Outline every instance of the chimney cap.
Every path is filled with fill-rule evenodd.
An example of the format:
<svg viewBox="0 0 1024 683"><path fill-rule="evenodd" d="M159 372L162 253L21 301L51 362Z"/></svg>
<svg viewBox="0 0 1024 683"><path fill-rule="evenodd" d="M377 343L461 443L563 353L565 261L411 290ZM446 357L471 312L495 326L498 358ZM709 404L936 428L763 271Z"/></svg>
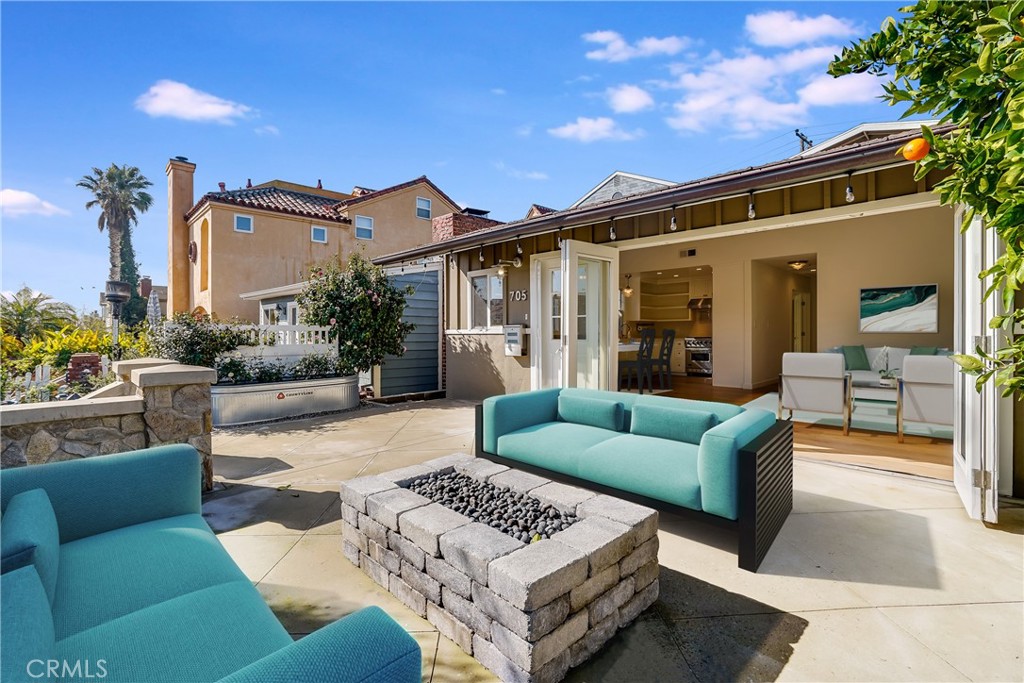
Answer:
<svg viewBox="0 0 1024 683"><path fill-rule="evenodd" d="M253 187L252 182L250 177L247 181L246 188L251 188Z"/></svg>
<svg viewBox="0 0 1024 683"><path fill-rule="evenodd" d="M462 210L463 214L472 216L481 217L487 217L490 212L489 210L479 209L467 207Z"/></svg>
<svg viewBox="0 0 1024 683"><path fill-rule="evenodd" d="M179 155L174 157L175 160L179 161L188 162L188 158L184 156Z"/></svg>

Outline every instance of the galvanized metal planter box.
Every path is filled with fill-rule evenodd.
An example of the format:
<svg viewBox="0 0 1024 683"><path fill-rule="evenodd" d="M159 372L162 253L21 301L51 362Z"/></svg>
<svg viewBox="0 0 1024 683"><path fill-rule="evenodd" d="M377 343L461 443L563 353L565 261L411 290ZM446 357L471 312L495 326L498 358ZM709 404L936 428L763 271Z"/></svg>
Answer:
<svg viewBox="0 0 1024 683"><path fill-rule="evenodd" d="M359 406L358 375L351 376L242 385L213 385L211 389L213 426L227 426L272 420L314 413L343 410Z"/></svg>

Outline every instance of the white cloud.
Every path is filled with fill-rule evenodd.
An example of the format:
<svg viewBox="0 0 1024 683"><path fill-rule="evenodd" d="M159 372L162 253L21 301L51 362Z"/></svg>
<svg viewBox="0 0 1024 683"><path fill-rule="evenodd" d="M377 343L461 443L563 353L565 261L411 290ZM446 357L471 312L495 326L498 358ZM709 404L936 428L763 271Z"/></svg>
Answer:
<svg viewBox="0 0 1024 683"><path fill-rule="evenodd" d="M493 94L498 96L502 96L507 94L506 90L502 88L493 88L489 91Z"/></svg>
<svg viewBox="0 0 1024 683"><path fill-rule="evenodd" d="M280 132L279 128L273 125L268 124L266 125L260 126L254 129L254 132L258 135L266 135L279 136Z"/></svg>
<svg viewBox="0 0 1024 683"><path fill-rule="evenodd" d="M549 134L564 139L573 139L586 143L601 140L611 140L626 141L635 139L644 135L642 130L631 131L622 130L613 119L606 117L591 118L583 117L578 117L575 122L571 122L559 127L548 129Z"/></svg>
<svg viewBox="0 0 1024 683"><path fill-rule="evenodd" d="M641 57L647 57L659 55L675 55L687 47L690 42L689 38L677 36L668 36L663 38L645 37L632 44L625 40L622 35L615 31L605 30L584 34L583 39L587 42L602 45L601 48L587 52L586 57L592 60L614 62L622 62Z"/></svg>
<svg viewBox="0 0 1024 683"><path fill-rule="evenodd" d="M634 113L650 108L654 106L654 99L646 90L634 85L625 84L610 88L606 92L606 96L613 111L617 113Z"/></svg>
<svg viewBox="0 0 1024 683"><path fill-rule="evenodd" d="M753 135L761 131L806 122L811 107L866 103L881 93L879 79L866 73L835 79L821 74L839 48L832 46L816 46L766 54L743 50L730 58L714 51L698 64L673 64L670 71L676 79L660 86L683 91L683 95L673 106L674 114L665 120L672 127L683 132L702 132L712 128L726 127L741 135Z"/></svg>
<svg viewBox="0 0 1024 683"><path fill-rule="evenodd" d="M753 43L761 46L778 47L788 47L804 43L809 43L826 38L849 38L857 34L858 30L852 21L824 14L813 17L807 16L798 16L794 11L770 11L757 14L747 15L745 22L745 28Z"/></svg>
<svg viewBox="0 0 1024 683"><path fill-rule="evenodd" d="M29 215L53 216L58 215L70 215L70 212L42 199L30 192L13 189L5 188L0 191L0 204L3 216L14 217Z"/></svg>
<svg viewBox="0 0 1024 683"><path fill-rule="evenodd" d="M238 119L245 118L254 112L252 107L216 96L193 88L184 83L168 80L160 80L136 99L135 107L153 117L169 117L190 121L232 124Z"/></svg>
<svg viewBox="0 0 1024 683"><path fill-rule="evenodd" d="M532 180L539 181L548 180L549 177L547 173L539 171L524 171L510 167L502 161L498 161L493 164L496 169L505 173L508 177L521 180Z"/></svg>
<svg viewBox="0 0 1024 683"><path fill-rule="evenodd" d="M798 91L800 101L811 106L830 106L877 101L878 97L883 94L882 85L882 79L869 73L858 73L836 78L826 75L819 76L811 81L804 87Z"/></svg>

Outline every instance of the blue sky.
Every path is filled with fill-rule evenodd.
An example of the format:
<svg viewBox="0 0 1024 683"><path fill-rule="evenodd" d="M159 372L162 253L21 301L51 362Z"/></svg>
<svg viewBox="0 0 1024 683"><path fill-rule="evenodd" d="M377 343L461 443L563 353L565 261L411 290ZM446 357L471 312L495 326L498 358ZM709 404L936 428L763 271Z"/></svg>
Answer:
<svg viewBox="0 0 1024 683"><path fill-rule="evenodd" d="M897 119L899 111L878 102L881 81L868 76L831 79L824 73L830 56L856 37L867 36L902 5L898 2L816 3L681 2L675 3L34 3L0 3L0 58L3 291L28 285L81 308L94 309L108 269L106 236L96 230L96 211L85 211L88 194L74 184L94 166L136 164L153 183L154 206L140 221L133 237L142 270L161 285L167 280L166 160L180 154L196 162L196 197L225 181L230 189L277 178L346 191L357 185L378 189L426 174L458 203L491 210L497 220L518 220L533 203L564 209L616 169L680 182L776 159L798 152L794 127L818 142L861 122Z"/></svg>

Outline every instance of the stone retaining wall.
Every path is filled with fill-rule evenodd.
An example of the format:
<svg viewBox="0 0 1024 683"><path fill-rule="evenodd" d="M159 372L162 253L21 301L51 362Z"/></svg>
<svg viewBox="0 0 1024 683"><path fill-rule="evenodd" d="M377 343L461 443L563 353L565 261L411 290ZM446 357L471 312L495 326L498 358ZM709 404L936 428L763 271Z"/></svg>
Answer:
<svg viewBox="0 0 1024 683"><path fill-rule="evenodd" d="M657 511L545 479L460 453L378 475L341 483L343 552L348 559L504 681L559 681L572 668L589 659L621 628L629 624L658 598ZM544 540L526 544L404 488L409 482L430 473L454 470L478 480L531 495L564 511L574 511L582 520Z"/></svg>
<svg viewBox="0 0 1024 683"><path fill-rule="evenodd" d="M188 443L199 451L203 459L204 489L212 488L212 461L210 384L217 380L213 369L182 365L161 359L140 359L115 363L114 370L125 384L124 396L0 407L0 466L7 468L116 453L170 443Z"/></svg>

